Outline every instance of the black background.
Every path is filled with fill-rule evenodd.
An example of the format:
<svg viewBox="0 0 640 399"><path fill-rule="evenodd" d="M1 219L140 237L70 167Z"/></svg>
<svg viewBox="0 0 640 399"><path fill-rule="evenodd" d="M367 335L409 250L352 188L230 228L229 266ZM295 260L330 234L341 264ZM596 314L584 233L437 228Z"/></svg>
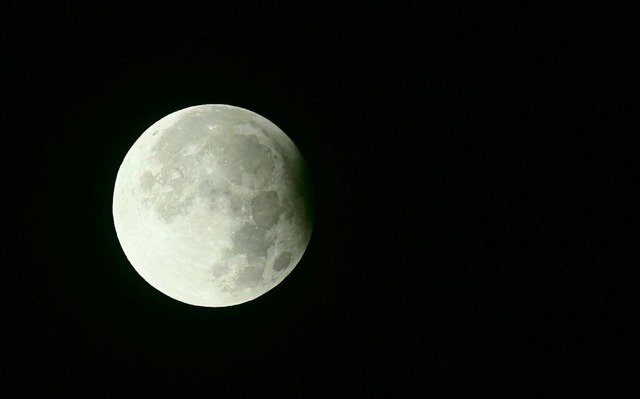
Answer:
<svg viewBox="0 0 640 399"><path fill-rule="evenodd" d="M1 11L3 174L7 182L3 258L3 325L2 388L8 397L84 392L88 396L256 396L443 397L525 397L589 393L600 388L611 397L637 388L638 341L636 249L625 245L637 225L637 141L624 140L622 133L637 132L633 56L639 45L625 21L626 9L458 6L443 7L415 2L221 2L145 6L106 2L70 7L50 2L5 2ZM146 284L128 263L117 241L111 217L112 190L118 166L135 139L156 120L180 108L207 103L232 104L253 110L279 125L295 142L310 166L316 194L316 227L304 258L284 282L261 298L232 308L211 309L188 306L167 298Z"/></svg>

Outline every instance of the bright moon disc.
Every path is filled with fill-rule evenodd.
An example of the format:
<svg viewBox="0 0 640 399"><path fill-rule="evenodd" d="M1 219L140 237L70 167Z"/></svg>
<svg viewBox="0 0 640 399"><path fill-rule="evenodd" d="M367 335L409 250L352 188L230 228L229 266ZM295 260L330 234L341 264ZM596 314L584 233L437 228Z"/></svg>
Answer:
<svg viewBox="0 0 640 399"><path fill-rule="evenodd" d="M149 127L136 141L126 155L118 171L113 195L113 214L116 233L126 256L138 273L153 287L170 297L187 304L209 307L221 307L239 304L255 299L279 284L293 269L302 257L309 242L313 225L313 206L308 171L300 152L284 132L264 117L242 108L225 105L201 105L183 109L168 115Z"/></svg>

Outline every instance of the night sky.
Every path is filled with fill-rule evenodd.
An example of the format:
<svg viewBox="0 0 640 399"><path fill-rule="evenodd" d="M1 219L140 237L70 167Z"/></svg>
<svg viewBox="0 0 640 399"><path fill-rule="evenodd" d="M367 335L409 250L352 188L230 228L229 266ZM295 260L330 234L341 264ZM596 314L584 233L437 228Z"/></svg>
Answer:
<svg viewBox="0 0 640 399"><path fill-rule="evenodd" d="M3 397L52 396L81 391L87 397L315 397L538 397L603 390L611 395L637 388L638 343L624 338L626 332L638 336L636 307L637 249L625 244L638 222L637 144L616 136L629 131L634 119L632 77L638 70L624 9L441 7L422 2L369 1L365 2L208 2L206 6L134 6L100 1L61 9L56 2L6 2L0 11L3 151L5 222L2 257L4 355L0 358L0 393ZM228 308L198 308L174 301L149 286L130 266L116 239L111 212L113 186L120 162L137 137L159 118L187 106L220 103L253 110L277 124L297 145L309 166L315 190L316 226L303 260L279 286L254 301Z"/></svg>

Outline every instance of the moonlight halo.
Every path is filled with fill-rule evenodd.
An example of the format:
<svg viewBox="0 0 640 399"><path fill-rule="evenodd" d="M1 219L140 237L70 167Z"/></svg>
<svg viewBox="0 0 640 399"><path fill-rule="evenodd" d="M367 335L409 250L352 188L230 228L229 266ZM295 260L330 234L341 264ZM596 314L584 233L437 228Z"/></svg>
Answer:
<svg viewBox="0 0 640 399"><path fill-rule="evenodd" d="M131 147L118 170L113 195L113 217L117 236L125 254L136 271L153 287L170 297L187 304L209 307L220 307L240 304L259 297L280 283L293 269L302 257L310 239L313 225L313 210L309 176L304 160L295 145L282 130L265 118L249 110L227 105L216 104L189 107L167 115L148 128Z"/></svg>

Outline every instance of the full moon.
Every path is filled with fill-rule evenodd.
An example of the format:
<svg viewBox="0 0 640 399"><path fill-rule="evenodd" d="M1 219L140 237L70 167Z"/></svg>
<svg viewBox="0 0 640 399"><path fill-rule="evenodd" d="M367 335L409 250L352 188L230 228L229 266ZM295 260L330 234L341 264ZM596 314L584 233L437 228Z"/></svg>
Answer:
<svg viewBox="0 0 640 399"><path fill-rule="evenodd" d="M196 306L221 307L236 305L255 299L278 285L294 268L302 257L310 240L313 226L313 207L308 169L297 147L283 131L267 119L251 111L233 106L216 104L189 107L167 115L144 131L127 153L117 173L114 189L112 209L116 233L125 255L140 276L156 289L173 299Z"/></svg>

